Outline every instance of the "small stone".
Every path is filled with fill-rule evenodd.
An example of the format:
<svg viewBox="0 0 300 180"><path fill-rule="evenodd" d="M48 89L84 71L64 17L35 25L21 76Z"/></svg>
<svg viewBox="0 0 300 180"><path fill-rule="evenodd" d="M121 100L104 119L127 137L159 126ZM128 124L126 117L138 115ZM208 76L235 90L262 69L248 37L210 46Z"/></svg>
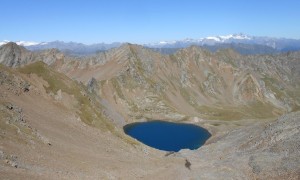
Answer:
<svg viewBox="0 0 300 180"><path fill-rule="evenodd" d="M2 151L0 151L0 159L3 159L4 157L4 152Z"/></svg>
<svg viewBox="0 0 300 180"><path fill-rule="evenodd" d="M30 88L30 84L28 83L27 82L24 86L24 90L23 88L24 92L29 92Z"/></svg>
<svg viewBox="0 0 300 180"><path fill-rule="evenodd" d="M18 168L18 164L16 162L12 162L9 164L13 167Z"/></svg>
<svg viewBox="0 0 300 180"><path fill-rule="evenodd" d="M185 167L189 169L190 171L191 167L190 169L191 165L191 164L186 158L185 163Z"/></svg>
<svg viewBox="0 0 300 180"><path fill-rule="evenodd" d="M6 106L9 110L13 110L14 107L13 106L11 103L8 103Z"/></svg>

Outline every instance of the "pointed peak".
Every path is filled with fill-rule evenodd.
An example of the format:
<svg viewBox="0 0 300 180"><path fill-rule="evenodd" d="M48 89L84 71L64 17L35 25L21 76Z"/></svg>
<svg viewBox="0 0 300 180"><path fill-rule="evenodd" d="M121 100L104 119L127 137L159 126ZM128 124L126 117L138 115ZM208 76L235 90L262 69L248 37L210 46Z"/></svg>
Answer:
<svg viewBox="0 0 300 180"><path fill-rule="evenodd" d="M0 59L0 63L10 67L19 67L22 65L26 64L31 61L32 61L31 56L31 52L29 51L25 48L21 46L20 46L13 42L10 42L6 44L1 46L0 49L0 53L1 57Z"/></svg>
<svg viewBox="0 0 300 180"><path fill-rule="evenodd" d="M16 45L27 47L28 46L32 46L40 44L41 43L30 41L15 41L14 43L18 44ZM13 42L14 41L5 40L1 42L0 41L0 46L3 45Z"/></svg>
<svg viewBox="0 0 300 180"><path fill-rule="evenodd" d="M124 43L119 47L115 48L116 49L120 49L129 48L133 45L130 43Z"/></svg>
<svg viewBox="0 0 300 180"><path fill-rule="evenodd" d="M145 47L140 45L128 43L123 43L120 47L114 48L108 51L108 52L113 51L125 51L133 53L134 52L146 49Z"/></svg>
<svg viewBox="0 0 300 180"><path fill-rule="evenodd" d="M120 47L126 46L124 47L138 48L145 48L141 45L129 43L123 43Z"/></svg>
<svg viewBox="0 0 300 180"><path fill-rule="evenodd" d="M27 49L22 46L21 46L14 42L9 42L5 44L0 47L0 49L5 49L16 50L29 51Z"/></svg>
<svg viewBox="0 0 300 180"><path fill-rule="evenodd" d="M7 43L2 46L5 46L7 47L12 46L20 46L18 45L14 42L7 42Z"/></svg>

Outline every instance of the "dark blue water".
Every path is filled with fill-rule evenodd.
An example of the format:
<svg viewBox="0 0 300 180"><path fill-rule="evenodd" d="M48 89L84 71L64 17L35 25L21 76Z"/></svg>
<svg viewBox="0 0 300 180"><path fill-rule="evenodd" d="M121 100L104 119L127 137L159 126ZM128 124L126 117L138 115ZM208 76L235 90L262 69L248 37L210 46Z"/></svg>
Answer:
<svg viewBox="0 0 300 180"><path fill-rule="evenodd" d="M192 149L190 150L196 149L203 145L206 141L211 135L207 130L201 127L194 125L190 124L178 123L174 123L163 121L150 121L148 122L134 123L124 126L124 132L134 138L147 145L160 150L173 151L177 152L182 149Z"/></svg>

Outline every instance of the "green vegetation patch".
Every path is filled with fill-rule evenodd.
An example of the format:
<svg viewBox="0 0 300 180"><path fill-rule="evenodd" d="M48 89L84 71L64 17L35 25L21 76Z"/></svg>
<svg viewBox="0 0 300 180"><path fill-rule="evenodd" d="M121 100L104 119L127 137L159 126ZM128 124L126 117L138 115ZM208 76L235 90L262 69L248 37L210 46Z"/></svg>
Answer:
<svg viewBox="0 0 300 180"><path fill-rule="evenodd" d="M112 78L114 79L111 79L111 84L112 82L113 87L115 90L117 94L121 99L125 100L125 97L121 89L120 83L119 85L117 78L116 80L116 78Z"/></svg>
<svg viewBox="0 0 300 180"><path fill-rule="evenodd" d="M87 93L86 87L82 84L77 83L77 82L70 79L63 74L57 72L49 67L43 62L40 61L35 63L28 65L18 69L20 73L29 74L35 74L42 78L47 82L49 86L45 88L47 93L51 92L55 94L58 90L62 90L64 92L74 96L78 103L76 108L78 109L77 113L83 122L87 124L92 126L97 127L103 130L112 130L112 124L105 119L99 111L101 110L101 106L92 105L91 100Z"/></svg>
<svg viewBox="0 0 300 180"><path fill-rule="evenodd" d="M231 120L252 119L262 119L273 118L283 114L283 111L271 105L271 104L259 102L257 101L258 102L254 102L247 105L235 106L198 106L196 109L202 114L204 118L212 120Z"/></svg>
<svg viewBox="0 0 300 180"><path fill-rule="evenodd" d="M65 82L68 82L68 78L64 76L64 75L57 72L48 67L44 62L38 61L38 62L31 64L28 65L18 69L19 71L20 72L26 74L35 74L43 78L47 82L49 86L47 87L45 87L47 93L51 92L55 94L60 89L65 92L68 93L73 94L73 90L71 86L66 84ZM69 83L71 83L70 80Z"/></svg>
<svg viewBox="0 0 300 180"><path fill-rule="evenodd" d="M275 93L275 97L278 99L283 99L284 95L285 96L284 92L279 89L280 88L276 86L276 83L279 83L276 79L268 77L265 77L261 79L264 81L266 87L274 93Z"/></svg>

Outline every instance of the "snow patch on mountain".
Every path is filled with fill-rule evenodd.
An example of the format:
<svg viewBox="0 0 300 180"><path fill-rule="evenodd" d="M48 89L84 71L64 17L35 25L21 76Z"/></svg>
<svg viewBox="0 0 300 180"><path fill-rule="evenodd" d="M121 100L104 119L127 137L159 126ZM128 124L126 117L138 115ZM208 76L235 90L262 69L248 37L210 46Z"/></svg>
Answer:
<svg viewBox="0 0 300 180"><path fill-rule="evenodd" d="M31 46L41 44L39 42L25 41L17 41L16 44L23 46Z"/></svg>
<svg viewBox="0 0 300 180"><path fill-rule="evenodd" d="M213 40L219 42L221 41L221 39L217 37L206 37L205 39L209 40Z"/></svg>
<svg viewBox="0 0 300 180"><path fill-rule="evenodd" d="M183 40L171 41L161 41L157 43L144 44L146 45L144 46L153 47L159 47L171 45L180 44L193 44L202 45L206 44L225 43L229 43L233 41L250 40L254 39L252 38L254 37L250 36L240 33L241 34L233 34L217 36L210 36L203 38L194 39L188 38Z"/></svg>
<svg viewBox="0 0 300 180"><path fill-rule="evenodd" d="M9 42L11 41L5 40L1 42L0 41L0 46L1 46L8 43Z"/></svg>
<svg viewBox="0 0 300 180"><path fill-rule="evenodd" d="M17 45L24 46L30 46L42 44L38 42L28 41L17 41L15 42ZM13 41L5 40L1 42L0 41L0 46L6 44L10 42L14 42Z"/></svg>

